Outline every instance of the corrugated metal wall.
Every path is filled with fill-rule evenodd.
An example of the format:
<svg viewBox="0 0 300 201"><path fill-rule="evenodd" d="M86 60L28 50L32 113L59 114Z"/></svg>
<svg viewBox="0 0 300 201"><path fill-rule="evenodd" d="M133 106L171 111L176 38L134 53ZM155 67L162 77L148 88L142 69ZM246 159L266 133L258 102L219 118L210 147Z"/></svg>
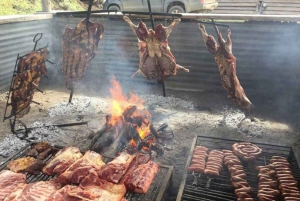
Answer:
<svg viewBox="0 0 300 201"><path fill-rule="evenodd" d="M240 81L246 92L270 93L297 89L300 85L300 81L299 77L300 73L300 42L299 38L300 28L299 24L293 23L257 22L246 22L242 23L229 23L232 31L233 52L237 60L237 71ZM190 73L178 72L178 75L170 78L165 82L167 88L190 90L222 90L218 69L214 61L213 56L209 54L205 47L196 22L187 22L183 21L174 29L169 38L169 45L179 64L186 66L190 66ZM122 19L116 19L99 18L91 20L101 22L105 25L105 32L103 38L99 44L99 53L92 62L87 73L84 78L84 83L93 83L98 86L107 82L111 75L115 75L118 80L123 81L129 81L131 76L138 68L138 55L137 40L130 28ZM55 42L59 59L61 54L60 42L63 29L65 25L75 27L81 18L61 18L55 17L54 22L56 31ZM138 83L147 83L148 81L141 76L132 79ZM212 26L206 25L209 34L216 35ZM227 28L221 28L221 31L225 34ZM135 24L139 20L133 20ZM146 22L150 28L149 21Z"/></svg>
<svg viewBox="0 0 300 201"><path fill-rule="evenodd" d="M40 20L23 22L4 24L0 24L0 87L0 91L8 91L12 76L15 65L16 59L18 54L23 55L29 53L34 48L33 37L38 33L44 33L43 37L38 44L37 48L45 46L49 42L51 50L51 43L52 39L51 35L52 31L52 22L51 18L46 20Z"/></svg>

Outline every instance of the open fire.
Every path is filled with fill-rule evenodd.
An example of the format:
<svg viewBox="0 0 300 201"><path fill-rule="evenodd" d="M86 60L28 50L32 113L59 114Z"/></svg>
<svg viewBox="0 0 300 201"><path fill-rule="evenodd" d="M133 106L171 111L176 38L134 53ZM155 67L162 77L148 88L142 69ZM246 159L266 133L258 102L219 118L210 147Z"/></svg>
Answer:
<svg viewBox="0 0 300 201"><path fill-rule="evenodd" d="M93 150L110 155L116 155L120 152L125 150L130 153L134 153L140 151L160 155L164 153L164 145L163 140L173 138L173 131L165 131L167 124L162 125L157 131L151 122L151 115L149 111L144 108L144 100L132 93L131 92L129 98L122 93L122 88L114 77L111 82L113 87L110 90L111 96L107 99L111 100L110 110L110 115L106 115L106 124L99 130L94 138L92 145Z"/></svg>

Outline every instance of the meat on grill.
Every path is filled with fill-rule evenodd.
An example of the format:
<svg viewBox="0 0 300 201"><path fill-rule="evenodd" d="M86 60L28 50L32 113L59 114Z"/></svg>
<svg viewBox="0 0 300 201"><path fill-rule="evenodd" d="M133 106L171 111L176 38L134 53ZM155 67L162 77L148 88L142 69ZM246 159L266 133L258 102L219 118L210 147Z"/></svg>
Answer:
<svg viewBox="0 0 300 201"><path fill-rule="evenodd" d="M239 198L236 200L243 201L253 201L252 194L252 189L249 184L247 180L247 176L243 168L243 166L241 162L237 156L232 151L228 150L222 150L222 151L224 155L224 163L227 167L231 175L231 183L235 190L236 197Z"/></svg>
<svg viewBox="0 0 300 201"><path fill-rule="evenodd" d="M255 145L249 142L240 142L232 145L232 149L234 154L245 161L253 161L260 156L261 156L262 152L262 149Z"/></svg>
<svg viewBox="0 0 300 201"><path fill-rule="evenodd" d="M28 173L36 175L40 173L45 164L42 160L33 158L34 157L25 157L23 158L19 158L8 163L7 167L12 171L18 173L23 173L28 172Z"/></svg>
<svg viewBox="0 0 300 201"><path fill-rule="evenodd" d="M82 201L82 199L74 197L69 196L67 193L69 190L69 192L73 190L74 189L75 189L79 187L72 185L65 185L64 187L56 191L49 196L46 201Z"/></svg>
<svg viewBox="0 0 300 201"><path fill-rule="evenodd" d="M97 53L98 45L99 41L102 37L104 30L104 26L100 23L94 23L89 21L86 27L86 19L80 21L78 25L73 29L67 26L64 30L63 34L62 49L62 70L64 74L66 81L66 85L69 90L71 88L74 81L79 80L83 77L87 69L90 62L95 56Z"/></svg>
<svg viewBox="0 0 300 201"><path fill-rule="evenodd" d="M126 192L126 188L125 188L124 184L114 184L110 182L103 180L99 179L97 172L95 170L91 170L88 175L82 181L79 186L75 188L70 188L66 190L67 194L73 198L77 198L73 200L75 200L76 201L78 197L80 200L111 201L119 201L122 199Z"/></svg>
<svg viewBox="0 0 300 201"><path fill-rule="evenodd" d="M27 184L23 186L23 189L20 188L16 191L8 196L7 201L46 201L50 195L57 191L57 190L61 188L61 185L54 180L49 180L51 181L40 181L32 183Z"/></svg>
<svg viewBox="0 0 300 201"><path fill-rule="evenodd" d="M183 70L189 73L189 70L177 64L175 58L171 52L168 43L168 38L170 34L176 25L182 20L176 18L168 27L164 27L161 23L157 25L154 30L150 29L150 31L141 20L138 25L133 24L129 17L125 16L124 15L124 19L129 25L138 39L139 53L140 62L139 63L139 70L131 76L134 77L138 73L140 73L149 80L155 78L160 82L164 81L166 78L176 74L178 70Z"/></svg>
<svg viewBox="0 0 300 201"><path fill-rule="evenodd" d="M206 147L200 146L196 146L194 149L192 157L192 161L189 167L188 168L189 171L192 171L198 173L204 173L205 165L206 165L207 151L208 149Z"/></svg>
<svg viewBox="0 0 300 201"><path fill-rule="evenodd" d="M145 164L139 165L138 168L133 171L127 178L124 182L125 186L126 186L127 190L138 193L143 193L143 194L147 193L148 190L151 184L153 179L157 173L159 168L159 167L155 162L151 161L150 161Z"/></svg>
<svg viewBox="0 0 300 201"><path fill-rule="evenodd" d="M13 192L17 189L18 185L27 183L26 182L26 175L19 173L15 173L9 170L2 170L0 173L0 200L2 201Z"/></svg>
<svg viewBox="0 0 300 201"><path fill-rule="evenodd" d="M251 121L254 121L253 112L253 105L247 97L238 79L236 72L236 59L232 53L232 42L230 36L231 32L228 28L227 36L227 40L225 41L222 36L221 32L216 28L218 32L218 38L219 46L218 44L213 36L207 34L206 30L204 25L199 24L199 28L203 37L205 45L210 53L215 56L215 60L218 66L221 78L222 85L229 93L228 97L234 100L241 109L247 109L250 115Z"/></svg>
<svg viewBox="0 0 300 201"><path fill-rule="evenodd" d="M61 174L77 160L82 157L82 155L79 149L75 147L66 147L58 152L51 161L48 162L46 166L42 170L44 174L49 175Z"/></svg>
<svg viewBox="0 0 300 201"><path fill-rule="evenodd" d="M105 164L102 160L102 159L101 155L93 151L87 151L82 158L80 158L69 167L66 171L59 175L58 180L60 183L67 184L72 183L77 184L81 182L84 177L88 175L89 171L93 169L98 170L100 170L101 167L105 165Z"/></svg>
<svg viewBox="0 0 300 201"><path fill-rule="evenodd" d="M298 187L298 183L292 174L292 172L290 168L291 166L288 161L284 158L279 156L273 156L270 161L276 172L276 177L279 182L279 187L281 194L284 198L286 200L299 200L300 198L300 192Z"/></svg>
<svg viewBox="0 0 300 201"><path fill-rule="evenodd" d="M37 89L38 85L40 81L40 76L45 75L47 71L45 63L47 54L50 52L47 48L44 48L39 50L30 52L29 54L19 59L16 72L13 78L11 89L12 91L10 99L12 108L12 114L20 118L21 117L29 112L31 103L33 98L34 90Z"/></svg>
<svg viewBox="0 0 300 201"><path fill-rule="evenodd" d="M110 182L117 183L119 182L126 172L130 164L133 160L135 156L129 154L124 152L123 152L113 160L106 165L101 168L98 172L99 176L99 178Z"/></svg>
<svg viewBox="0 0 300 201"><path fill-rule="evenodd" d="M148 154L144 154L141 153L137 154L133 161L131 163L126 173L121 180L120 183L124 183L124 181L125 181L129 178L133 171L134 171L142 164L144 164L150 161L151 160L151 156Z"/></svg>
<svg viewBox="0 0 300 201"><path fill-rule="evenodd" d="M267 165L269 166L259 166L257 169L259 170L258 179L259 177L258 190L258 197L259 201L270 200L278 200L280 194L278 186L277 178L276 177L275 166L271 165Z"/></svg>
<svg viewBox="0 0 300 201"><path fill-rule="evenodd" d="M208 157L204 171L205 174L212 177L218 177L222 169L223 160L224 156L223 152L217 150L213 150L209 152Z"/></svg>

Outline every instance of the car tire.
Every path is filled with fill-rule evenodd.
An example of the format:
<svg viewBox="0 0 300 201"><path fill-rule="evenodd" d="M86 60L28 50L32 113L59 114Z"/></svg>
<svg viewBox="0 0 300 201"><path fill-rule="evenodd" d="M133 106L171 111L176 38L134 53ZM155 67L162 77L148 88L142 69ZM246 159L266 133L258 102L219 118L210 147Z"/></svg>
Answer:
<svg viewBox="0 0 300 201"><path fill-rule="evenodd" d="M169 10L168 13L185 13L185 11L183 7L178 5L174 5L176 6L172 6Z"/></svg>
<svg viewBox="0 0 300 201"><path fill-rule="evenodd" d="M113 6L109 6L108 9L109 10L115 10L120 11L120 8L118 6L112 5Z"/></svg>

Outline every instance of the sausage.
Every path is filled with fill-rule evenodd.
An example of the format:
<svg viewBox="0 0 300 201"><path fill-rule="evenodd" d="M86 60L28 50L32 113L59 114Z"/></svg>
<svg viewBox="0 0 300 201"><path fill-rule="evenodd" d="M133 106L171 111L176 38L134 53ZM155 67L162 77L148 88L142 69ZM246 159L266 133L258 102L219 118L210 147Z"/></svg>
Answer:
<svg viewBox="0 0 300 201"><path fill-rule="evenodd" d="M274 162L272 163L275 167L280 166L285 166L290 168L292 166L287 162Z"/></svg>
<svg viewBox="0 0 300 201"><path fill-rule="evenodd" d="M245 187L241 188L237 189L236 188L235 193L241 192L245 192L249 193L249 194L253 192L251 187Z"/></svg>
<svg viewBox="0 0 300 201"><path fill-rule="evenodd" d="M292 182L284 183L280 184L279 188L281 189L284 188L288 188L286 187L290 188L294 187L298 188L298 183L297 183L293 181L290 181Z"/></svg>
<svg viewBox="0 0 300 201"><path fill-rule="evenodd" d="M203 146L195 146L194 150L201 150L208 151L208 148L207 148Z"/></svg>
<svg viewBox="0 0 300 201"><path fill-rule="evenodd" d="M193 159L191 163L192 164L200 164L205 166L205 161L201 161L199 160Z"/></svg>
<svg viewBox="0 0 300 201"><path fill-rule="evenodd" d="M296 189L292 189L285 188L281 189L282 193L300 193L298 189L294 188Z"/></svg>
<svg viewBox="0 0 300 201"><path fill-rule="evenodd" d="M289 180L279 180L279 183L282 184L296 183L298 184L298 182L297 181L292 179L287 179Z"/></svg>
<svg viewBox="0 0 300 201"><path fill-rule="evenodd" d="M260 177L259 180L259 182L276 182L277 184L277 181L273 179L265 177Z"/></svg>
<svg viewBox="0 0 300 201"><path fill-rule="evenodd" d="M287 197L291 197L300 198L300 193L282 193L282 196Z"/></svg>
<svg viewBox="0 0 300 201"><path fill-rule="evenodd" d="M272 156L271 160L272 159L285 159L286 161L286 158L279 156Z"/></svg>
<svg viewBox="0 0 300 201"><path fill-rule="evenodd" d="M259 185L268 185L272 188L277 188L278 184L278 182L276 181L270 181L272 182L269 181L267 182L260 182Z"/></svg>
<svg viewBox="0 0 300 201"><path fill-rule="evenodd" d="M276 197L280 195L280 191L275 189L268 188L265 188L258 190L258 193L262 193L274 196Z"/></svg>
<svg viewBox="0 0 300 201"><path fill-rule="evenodd" d="M232 165L240 165L241 164L240 160L236 159L232 160L229 160L225 162L225 165L229 166Z"/></svg>
<svg viewBox="0 0 300 201"><path fill-rule="evenodd" d="M231 181L234 182L247 182L247 180L243 178L237 176L233 176L232 178L231 176Z"/></svg>
<svg viewBox="0 0 300 201"><path fill-rule="evenodd" d="M204 171L204 166L194 165L190 165L192 166L188 167L188 171L192 171L191 172L193 171L199 173L201 172L202 174Z"/></svg>
<svg viewBox="0 0 300 201"><path fill-rule="evenodd" d="M254 199L252 198L238 198L237 201L254 201Z"/></svg>
<svg viewBox="0 0 300 201"><path fill-rule="evenodd" d="M260 201L272 201L276 200L276 197L274 196L262 193L258 193L260 194L257 194L257 198L258 197Z"/></svg>
<svg viewBox="0 0 300 201"><path fill-rule="evenodd" d="M219 171L214 169L207 169L207 167L204 171L204 173L210 176L216 177L219 176Z"/></svg>
<svg viewBox="0 0 300 201"><path fill-rule="evenodd" d="M284 200L287 201L300 201L300 198L292 197L285 197Z"/></svg>
<svg viewBox="0 0 300 201"><path fill-rule="evenodd" d="M249 193L245 192L237 192L236 195L238 198L252 198L252 197Z"/></svg>
<svg viewBox="0 0 300 201"><path fill-rule="evenodd" d="M246 182L231 182L232 186L237 189L240 188L249 187L249 184Z"/></svg>
<svg viewBox="0 0 300 201"><path fill-rule="evenodd" d="M245 174L245 175L246 177L246 173L243 171L245 170L237 170L239 171L235 171L231 172L231 176L236 176L241 174Z"/></svg>

